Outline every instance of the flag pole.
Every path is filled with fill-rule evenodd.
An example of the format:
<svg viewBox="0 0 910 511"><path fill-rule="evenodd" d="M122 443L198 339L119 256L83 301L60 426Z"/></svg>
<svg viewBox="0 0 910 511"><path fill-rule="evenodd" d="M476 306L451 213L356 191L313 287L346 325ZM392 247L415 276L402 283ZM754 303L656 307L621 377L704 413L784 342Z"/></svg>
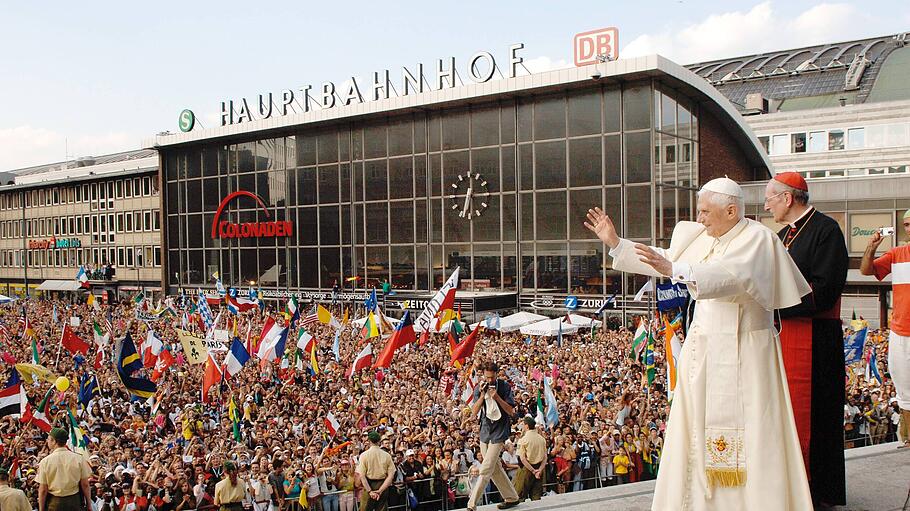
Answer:
<svg viewBox="0 0 910 511"><path fill-rule="evenodd" d="M59 361L60 358L62 353L63 344L63 340L65 333L66 326L65 324L61 334L59 346L58 344L58 351L54 366L55 369L58 369Z"/></svg>

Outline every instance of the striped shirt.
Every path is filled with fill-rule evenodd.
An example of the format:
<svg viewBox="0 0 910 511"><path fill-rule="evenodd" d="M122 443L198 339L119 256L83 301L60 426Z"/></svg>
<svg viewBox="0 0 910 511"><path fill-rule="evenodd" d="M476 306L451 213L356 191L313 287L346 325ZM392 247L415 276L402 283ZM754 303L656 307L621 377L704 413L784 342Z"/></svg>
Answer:
<svg viewBox="0 0 910 511"><path fill-rule="evenodd" d="M891 324L891 330L902 336L910 336L910 245L904 245L892 249L873 261L873 268L877 279L882 280L890 274L892 275L893 295L893 308Z"/></svg>

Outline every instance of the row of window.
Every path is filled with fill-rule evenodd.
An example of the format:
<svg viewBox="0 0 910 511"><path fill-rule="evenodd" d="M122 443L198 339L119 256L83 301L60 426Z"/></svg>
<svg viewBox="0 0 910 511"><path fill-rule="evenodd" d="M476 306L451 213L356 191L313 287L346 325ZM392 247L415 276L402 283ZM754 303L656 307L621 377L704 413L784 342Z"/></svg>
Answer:
<svg viewBox="0 0 910 511"><path fill-rule="evenodd" d="M159 247L155 246L126 246L122 247L91 247L66 249L26 250L27 263L29 267L50 268L61 268L66 267L77 268L84 265L92 265L96 267L109 264L119 268L148 268L161 266L161 257ZM0 267L23 268L23 250L0 250ZM129 278L131 275L122 275L121 278Z"/></svg>
<svg viewBox="0 0 910 511"><path fill-rule="evenodd" d="M864 149L905 146L910 145L910 123L896 123L859 127L837 128L804 132L777 134L757 137L768 154L773 156L804 153L815 153L829 151Z"/></svg>
<svg viewBox="0 0 910 511"><path fill-rule="evenodd" d="M0 221L0 239L12 239L21 238L21 224L25 221L27 237L40 236L58 236L93 235L92 243L114 243L116 233L151 232L160 231L160 210L140 210L138 211L88 215L63 216L58 218L42 218L19 220Z"/></svg>
<svg viewBox="0 0 910 511"><path fill-rule="evenodd" d="M800 174L807 179L816 179L834 177L849 177L875 175L898 174L908 173L908 169L910 165L900 165L896 166L870 168L848 169L824 170L801 171Z"/></svg>
<svg viewBox="0 0 910 511"><path fill-rule="evenodd" d="M81 185L67 186L58 186L30 190L24 193L24 207L37 207L90 202L92 210L98 210L113 209L113 200L127 198L157 196L159 191L157 176L136 177L120 179L103 182L86 183ZM16 191L0 194L0 210L19 209L22 205L20 199L21 193Z"/></svg>

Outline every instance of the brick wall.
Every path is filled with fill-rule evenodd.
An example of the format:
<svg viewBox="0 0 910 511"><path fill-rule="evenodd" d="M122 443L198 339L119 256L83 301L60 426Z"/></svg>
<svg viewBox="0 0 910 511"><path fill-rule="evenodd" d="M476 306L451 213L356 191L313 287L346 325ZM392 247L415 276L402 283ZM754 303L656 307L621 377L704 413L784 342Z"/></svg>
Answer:
<svg viewBox="0 0 910 511"><path fill-rule="evenodd" d="M699 183L703 184L712 179L725 176L738 182L744 182L768 179L770 175L766 174L765 170L753 168L749 163L743 151L713 114L702 109L699 118Z"/></svg>

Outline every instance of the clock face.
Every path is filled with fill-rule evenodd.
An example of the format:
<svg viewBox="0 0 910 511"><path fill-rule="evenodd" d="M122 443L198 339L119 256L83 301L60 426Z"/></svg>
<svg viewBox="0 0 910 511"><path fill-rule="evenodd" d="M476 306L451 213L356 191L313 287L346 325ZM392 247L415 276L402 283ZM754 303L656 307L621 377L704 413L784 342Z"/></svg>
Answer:
<svg viewBox="0 0 910 511"><path fill-rule="evenodd" d="M477 172L468 171L463 174L458 174L454 182L451 183L449 196L450 202L450 209L454 211L458 211L458 216L469 220L481 216L488 206L488 202L489 192L487 186L487 181Z"/></svg>

